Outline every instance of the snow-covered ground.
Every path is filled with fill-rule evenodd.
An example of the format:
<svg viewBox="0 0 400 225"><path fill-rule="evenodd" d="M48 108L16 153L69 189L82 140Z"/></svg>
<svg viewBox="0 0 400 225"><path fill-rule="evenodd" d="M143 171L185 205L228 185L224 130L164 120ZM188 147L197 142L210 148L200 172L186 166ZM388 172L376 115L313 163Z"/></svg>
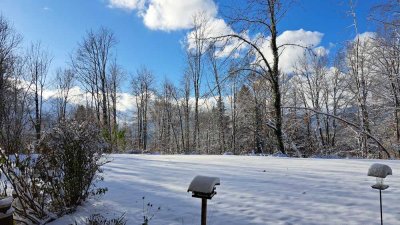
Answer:
<svg viewBox="0 0 400 225"><path fill-rule="evenodd" d="M52 223L54 225L69 224L77 221L81 225L87 216L94 213L101 213L108 217L116 217L125 212L128 225L139 225L143 222L142 197L145 196L145 201L153 203L153 208L161 207L149 224L154 225L193 225L200 224L200 199L193 198L186 191L194 175L218 176L221 180L221 185L217 187L217 194L208 204L208 225L284 224L379 224L379 192L369 187L375 183L375 178L366 176L369 166L375 162L385 163L393 168L393 176L389 176L385 182L391 186L383 192L384 224L400 224L400 161L358 160L318 159L302 159L244 156L218 156L112 155L113 161L105 166L105 181L102 183L110 189L104 196L90 200L73 214L65 216Z"/></svg>

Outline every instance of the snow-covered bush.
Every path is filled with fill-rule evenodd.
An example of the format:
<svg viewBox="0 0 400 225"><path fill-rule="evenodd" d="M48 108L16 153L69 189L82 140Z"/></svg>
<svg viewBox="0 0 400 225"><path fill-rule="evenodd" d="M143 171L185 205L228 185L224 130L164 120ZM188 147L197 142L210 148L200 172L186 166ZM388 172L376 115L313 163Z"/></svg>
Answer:
<svg viewBox="0 0 400 225"><path fill-rule="evenodd" d="M0 169L6 178L13 190L13 196L15 198L12 204L15 211L14 214L14 219L23 224L44 224L57 218L57 215L50 210L51 200L49 190L50 189L46 188L47 184L40 180L37 176L38 172L35 166L37 157L35 155L21 156L17 154L8 156L4 151L0 151Z"/></svg>
<svg viewBox="0 0 400 225"><path fill-rule="evenodd" d="M97 173L102 171L100 167L105 161L101 161L103 152L109 147L102 137L101 130L96 126L87 122L79 123L74 121L62 122L56 127L46 134L39 144L39 148L43 154L39 158L37 166L41 168L40 178L44 181L49 183L54 182L61 190L57 194L63 198L63 202L67 208L74 207L78 205L87 198L90 193L102 193L102 190L92 190L93 182L97 177Z"/></svg>
<svg viewBox="0 0 400 225"><path fill-rule="evenodd" d="M100 129L94 125L86 123L80 123L73 121L69 121L58 124L55 128L44 134L37 147L41 154L18 156L20 155L9 156L2 152L0 154L0 169L12 186L16 199L13 204L17 220L22 221L28 224L44 224L64 214L72 211L91 194L102 194L107 190L103 188L96 188L95 184L97 180L102 179L99 175L101 171L101 166L107 162L103 157L103 153L108 146L102 137Z"/></svg>

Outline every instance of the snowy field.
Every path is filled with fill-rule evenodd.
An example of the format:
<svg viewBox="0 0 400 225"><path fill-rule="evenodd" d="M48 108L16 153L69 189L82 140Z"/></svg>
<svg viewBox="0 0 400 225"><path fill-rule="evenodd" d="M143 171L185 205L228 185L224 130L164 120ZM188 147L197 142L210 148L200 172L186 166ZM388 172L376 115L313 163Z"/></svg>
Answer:
<svg viewBox="0 0 400 225"><path fill-rule="evenodd" d="M385 181L391 187L383 192L384 224L400 224L400 161L313 159L303 159L239 156L175 156L153 155L112 155L113 161L105 166L105 180L102 184L109 188L109 192L95 200L91 199L74 214L65 216L51 224L58 225L70 224L76 221L81 225L87 216L94 213L100 213L113 218L126 212L127 225L140 225L143 221L142 197L153 204L153 208L161 207L149 224L154 225L200 225L200 208L201 200L193 198L186 191L194 175L218 176L221 180L221 185L217 187L217 194L208 204L208 225L302 224L379 224L379 192L370 187L376 180L366 175L370 165L375 162L385 163L393 168L393 176L389 176Z"/></svg>

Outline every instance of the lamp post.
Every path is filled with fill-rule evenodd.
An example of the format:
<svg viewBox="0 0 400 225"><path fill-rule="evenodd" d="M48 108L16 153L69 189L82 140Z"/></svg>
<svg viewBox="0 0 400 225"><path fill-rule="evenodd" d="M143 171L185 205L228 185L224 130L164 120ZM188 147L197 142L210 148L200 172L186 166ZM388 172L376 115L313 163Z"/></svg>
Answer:
<svg viewBox="0 0 400 225"><path fill-rule="evenodd" d="M368 176L376 177L376 182L375 184L371 186L374 190L375 189L379 190L380 202L380 211L381 221L381 225L383 225L383 221L382 202L382 190L386 190L390 186L385 184L384 185L384 180L387 176L388 175L392 175L392 170L389 166L382 164L378 163L374 163L376 164L371 165L368 171Z"/></svg>
<svg viewBox="0 0 400 225"><path fill-rule="evenodd" d="M201 215L201 225L206 225L207 217L207 200L209 199L211 200L213 196L218 192L214 191L216 190L216 185L220 185L220 179L216 177L198 176L196 176L192 181L190 185L189 184L188 192L191 191L192 193L192 197L199 198L203 199L202 200Z"/></svg>

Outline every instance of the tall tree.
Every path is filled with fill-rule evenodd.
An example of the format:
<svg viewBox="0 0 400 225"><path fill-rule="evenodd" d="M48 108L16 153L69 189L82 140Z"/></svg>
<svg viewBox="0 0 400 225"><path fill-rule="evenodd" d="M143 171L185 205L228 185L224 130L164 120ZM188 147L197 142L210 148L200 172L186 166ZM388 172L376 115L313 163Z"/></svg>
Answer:
<svg viewBox="0 0 400 225"><path fill-rule="evenodd" d="M190 115L191 107L189 101L190 101L191 87L190 83L191 81L190 75L187 73L185 73L182 81L183 91L183 101L182 106L183 104L184 124L184 137L185 143L184 150L185 148L185 153L189 153L190 149Z"/></svg>
<svg viewBox="0 0 400 225"><path fill-rule="evenodd" d="M18 48L22 40L22 38L15 30L7 20L0 14L0 130L3 126L3 122L5 111L5 97L6 83L8 79L9 79L11 75L10 70L12 63L15 61L17 48Z"/></svg>
<svg viewBox="0 0 400 225"><path fill-rule="evenodd" d="M138 70L136 76L133 78L132 83L133 93L135 97L137 109L137 144L140 149L145 150L147 149L148 141L148 118L149 106L152 94L152 90L154 83L154 77L151 71L146 68L147 67L143 67Z"/></svg>
<svg viewBox="0 0 400 225"><path fill-rule="evenodd" d="M188 36L187 45L187 56L189 68L189 71L193 85L195 102L194 109L194 118L193 141L193 146L197 151L199 147L200 124L199 121L199 100L200 96L201 80L203 72L203 67L204 65L203 60L205 52L207 48L207 41L205 40L207 37L207 28L209 20L204 13L198 13L193 16L193 23L194 27L192 31Z"/></svg>
<svg viewBox="0 0 400 225"><path fill-rule="evenodd" d="M112 65L112 59L114 48L117 42L115 37L112 31L103 27L96 31L90 30L79 44L77 49L72 59L72 64L76 71L79 80L92 95L92 102L94 102L98 120L103 126L103 128L106 132L109 139L111 132L110 119L108 109L108 98L107 100L108 92L107 93L108 87L107 75L110 70L110 66Z"/></svg>
<svg viewBox="0 0 400 225"><path fill-rule="evenodd" d="M325 99L324 96L324 85L325 79L327 75L327 56L319 54L315 52L305 51L303 55L299 60L299 62L295 69L295 73L298 77L301 93L303 97L305 107L310 107L318 111L321 111ZM320 147L325 147L327 144L326 138L329 134L324 132L324 125L321 117L319 114L315 115L316 125L316 131L315 136L318 143Z"/></svg>
<svg viewBox="0 0 400 225"><path fill-rule="evenodd" d="M70 92L74 84L74 74L72 70L70 69L58 69L56 73L56 87L58 92L57 95L57 108L58 120L61 121L65 120L67 115L67 104L69 103L71 96L70 97Z"/></svg>
<svg viewBox="0 0 400 225"><path fill-rule="evenodd" d="M217 92L217 99L218 121L218 128L219 136L218 134L219 149L220 153L221 153L225 152L226 148L225 133L226 128L225 119L225 107L224 105L222 89L223 89L220 74L220 69L218 64L218 60L216 54L216 50L215 45L211 45L208 50L208 54L207 54L211 68L212 73L214 78L216 90Z"/></svg>
<svg viewBox="0 0 400 225"><path fill-rule="evenodd" d="M42 49L40 41L39 43L32 44L27 54L27 58L28 68L31 78L32 85L34 98L34 117L32 120L36 134L36 140L39 141L41 137L42 126L43 92L46 84L46 80L48 72L49 67L52 60L48 52Z"/></svg>
<svg viewBox="0 0 400 225"><path fill-rule="evenodd" d="M266 79L271 86L272 94L272 99L274 111L274 125L272 126L274 130L276 138L276 149L282 153L286 153L283 137L283 127L282 112L281 108L282 104L281 89L281 72L279 68L279 62L280 56L286 45L278 45L277 41L278 35L278 31L277 27L280 20L284 15L287 10L287 7L282 0L252 0L241 10L233 12L233 17L230 17L233 25L239 29L239 33L228 34L217 37L220 39L227 38L236 39L248 46L250 51L248 55L254 56L253 63L248 64L243 70L250 70L254 73ZM251 28L259 32L258 38L254 39L249 38L246 32L241 32ZM268 41L268 50L272 55L271 59L268 58L266 51L262 48L262 44L266 41Z"/></svg>
<svg viewBox="0 0 400 225"><path fill-rule="evenodd" d="M348 43L346 54L346 57L348 69L348 73L351 79L352 88L351 89L354 94L357 104L359 124L362 130L359 135L359 143L360 151L364 153L364 157L368 157L368 136L364 133L371 133L370 122L367 99L370 93L371 85L371 78L373 70L370 56L371 56L370 52L372 48L372 37L359 35L356 15L351 1L350 5L356 34L356 38Z"/></svg>

